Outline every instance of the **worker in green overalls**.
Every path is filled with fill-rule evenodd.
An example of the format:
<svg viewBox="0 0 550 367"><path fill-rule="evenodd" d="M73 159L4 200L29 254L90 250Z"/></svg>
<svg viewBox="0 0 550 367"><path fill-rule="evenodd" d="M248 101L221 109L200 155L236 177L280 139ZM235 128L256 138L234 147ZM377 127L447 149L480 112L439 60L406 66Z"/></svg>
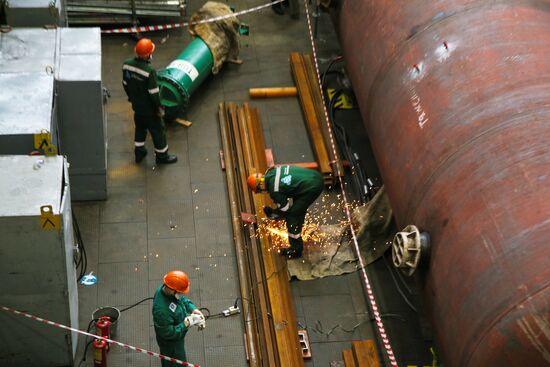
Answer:
<svg viewBox="0 0 550 367"><path fill-rule="evenodd" d="M290 248L281 252L290 258L298 258L302 256L303 244L301 233L308 207L317 199L322 192L324 186L323 179L320 173L310 169L294 166L279 166L268 169L264 175L258 173L250 175L247 180L247 184L253 192L269 192L269 195L276 204L276 208L264 207L264 212L269 218L276 219L280 218L286 220Z"/></svg>
<svg viewBox="0 0 550 367"><path fill-rule="evenodd" d="M137 57L127 59L124 63L122 68L123 74L123 86L134 111L135 133L134 141L135 149L135 159L136 163L140 163L145 157L147 153L145 146L147 131L151 133L155 150L156 164L167 164L177 162L177 156L168 154L168 146L166 138L166 130L165 125L162 119L164 115L164 109L160 101L156 72L152 67L150 63L156 45L148 38L142 38L137 43L134 50Z"/></svg>
<svg viewBox="0 0 550 367"><path fill-rule="evenodd" d="M181 271L175 270L168 273L164 276L163 283L156 291L154 296L152 313L156 338L161 354L184 361L187 361L185 350L184 341L185 336L189 328L196 325L201 330L205 328L205 318L201 311L188 299L183 295L189 292L189 280L187 274ZM162 359L162 367L176 367L178 364Z"/></svg>

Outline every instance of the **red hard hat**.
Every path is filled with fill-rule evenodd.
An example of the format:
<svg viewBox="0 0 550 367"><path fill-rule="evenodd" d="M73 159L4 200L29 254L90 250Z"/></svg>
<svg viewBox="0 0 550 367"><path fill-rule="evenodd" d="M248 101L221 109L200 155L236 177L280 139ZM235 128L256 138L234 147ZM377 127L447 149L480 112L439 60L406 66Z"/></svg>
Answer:
<svg viewBox="0 0 550 367"><path fill-rule="evenodd" d="M155 49L155 45L150 39L146 38L141 38L137 43L134 50L137 56L141 58L146 58L153 53Z"/></svg>
<svg viewBox="0 0 550 367"><path fill-rule="evenodd" d="M260 184L263 178L263 175L259 173L255 173L248 176L247 180L247 184L250 189L254 192L258 192L260 187Z"/></svg>
<svg viewBox="0 0 550 367"><path fill-rule="evenodd" d="M171 289L175 290L180 293L188 293L189 289L189 279L186 273L182 271L176 270L175 271L171 271L165 275L163 280L165 285Z"/></svg>

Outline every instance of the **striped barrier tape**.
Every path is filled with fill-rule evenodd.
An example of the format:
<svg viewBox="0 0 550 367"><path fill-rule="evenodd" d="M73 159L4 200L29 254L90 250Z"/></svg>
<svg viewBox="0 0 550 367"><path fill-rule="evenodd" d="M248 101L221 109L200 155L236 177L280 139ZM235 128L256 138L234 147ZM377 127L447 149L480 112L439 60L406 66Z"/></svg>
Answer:
<svg viewBox="0 0 550 367"><path fill-rule="evenodd" d="M155 25L139 26L123 28L101 30L101 33L110 34L138 33L172 29L184 27L188 26L191 23L187 22L181 22L183 23L178 23L159 25ZM199 24L215 22L221 20L230 18L257 11L271 6L282 2L285 0L277 0L272 2L237 12L225 15L193 22L192 24Z"/></svg>
<svg viewBox="0 0 550 367"><path fill-rule="evenodd" d="M358 241L354 228L352 224L353 222L348 199L345 190L342 190L342 197L344 201L345 214L348 220L353 241L354 249L359 262L364 283L377 327L378 333L389 361L392 367L399 367L393 351L391 343L386 331L374 294L373 288L372 288L366 272L366 266L363 262L360 252ZM313 57L319 89L322 88L322 82L320 76L318 61L317 51L313 34L311 18L308 4L308 0L304 0L305 10L310 40L312 48ZM322 90L320 92L323 103L324 114L329 134L331 147L336 157L336 146L333 135L324 94ZM338 172L338 176L340 187L345 187L342 177L344 177L343 172ZM340 168L336 165L338 171Z"/></svg>
<svg viewBox="0 0 550 367"><path fill-rule="evenodd" d="M51 321L23 312L4 306L0 306L2 310L26 317L30 319L63 329L75 332L98 339L103 340L109 343L118 345L124 348L130 349L138 352L169 361L175 363L179 365L191 367L199 367L201 366L173 358L154 352L150 351L137 347L132 346L121 342L76 329Z"/></svg>

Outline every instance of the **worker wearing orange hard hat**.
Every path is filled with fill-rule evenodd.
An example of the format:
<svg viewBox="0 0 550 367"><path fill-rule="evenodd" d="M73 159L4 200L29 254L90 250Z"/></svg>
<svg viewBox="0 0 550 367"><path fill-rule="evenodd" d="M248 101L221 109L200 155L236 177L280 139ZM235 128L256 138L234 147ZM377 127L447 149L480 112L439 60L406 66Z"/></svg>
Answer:
<svg viewBox="0 0 550 367"><path fill-rule="evenodd" d="M185 350L184 341L185 336L190 327L196 326L201 330L205 328L205 318L201 311L184 295L188 293L190 284L188 276L183 271L175 270L167 273L163 279L163 283L156 291L154 296L152 313L156 338L161 354L184 361L187 361ZM168 367L177 366L177 364L163 359L161 362L163 367Z"/></svg>
<svg viewBox="0 0 550 367"><path fill-rule="evenodd" d="M268 192L271 198L276 203L276 209L268 206L264 207L264 211L267 217L274 219L282 219L286 221L290 248L282 251L281 252L290 258L298 258L302 256L303 244L301 233L308 207L317 199L322 192L324 187L324 183L321 174L313 170L296 166L280 166L267 169L265 174L256 173L249 176L246 183L253 192Z"/></svg>
<svg viewBox="0 0 550 367"><path fill-rule="evenodd" d="M134 142L135 162L140 163L148 153L145 147L145 142L148 130L152 136L155 152L156 164L164 164L175 163L177 160L177 156L168 154L168 148L165 125L162 119L164 115L164 109L161 105L156 71L150 63L156 45L149 39L143 37L137 43L134 49L135 57L126 60L123 65L122 69L123 73L123 85L134 112L135 131Z"/></svg>

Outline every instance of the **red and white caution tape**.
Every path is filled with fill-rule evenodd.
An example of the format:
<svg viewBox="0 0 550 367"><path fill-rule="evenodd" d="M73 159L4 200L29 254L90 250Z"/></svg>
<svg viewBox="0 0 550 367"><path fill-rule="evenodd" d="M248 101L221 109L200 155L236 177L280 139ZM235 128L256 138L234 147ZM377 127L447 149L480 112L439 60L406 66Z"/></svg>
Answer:
<svg viewBox="0 0 550 367"><path fill-rule="evenodd" d="M51 321L26 313L4 306L0 306L2 310L26 317L30 319L63 329L72 331L81 334L92 337L96 339L100 339L105 341L109 343L118 345L124 348L130 349L139 352L175 363L179 365L191 367L201 367L198 365L194 364L166 356L160 354L155 352L150 351L137 347L132 346L121 342L76 329Z"/></svg>
<svg viewBox="0 0 550 367"><path fill-rule="evenodd" d="M349 208L351 207L348 203L347 195L344 189L342 189L342 195L344 202L345 213L348 220L353 241L355 252L358 259L369 301L373 312L380 338L382 342L390 363L393 367L398 367L397 361L393 352L392 347L384 326L381 315L378 308L371 285L366 272L366 267L361 256L358 242L352 220L352 216ZM336 146L326 106L326 103L322 87L318 63L317 51L313 35L309 10L308 0L304 0L305 10L308 26L310 39L312 47L313 57L321 96L322 96L325 119L328 128L331 146L335 156L337 156ZM344 172L337 172L341 189L345 187L343 181ZM338 171L340 170L340 166L336 165Z"/></svg>
<svg viewBox="0 0 550 367"><path fill-rule="evenodd" d="M187 22L181 22L183 23L178 23L159 25L138 26L132 27L112 29L101 30L101 33L111 34L116 33L140 33L154 31L173 29L177 28L186 27L191 23ZM249 13L255 12L265 8L270 7L275 4L283 2L285 0L277 0L272 2L237 12L217 17L201 20L191 24L198 24L209 23L218 21L229 18L238 16Z"/></svg>

